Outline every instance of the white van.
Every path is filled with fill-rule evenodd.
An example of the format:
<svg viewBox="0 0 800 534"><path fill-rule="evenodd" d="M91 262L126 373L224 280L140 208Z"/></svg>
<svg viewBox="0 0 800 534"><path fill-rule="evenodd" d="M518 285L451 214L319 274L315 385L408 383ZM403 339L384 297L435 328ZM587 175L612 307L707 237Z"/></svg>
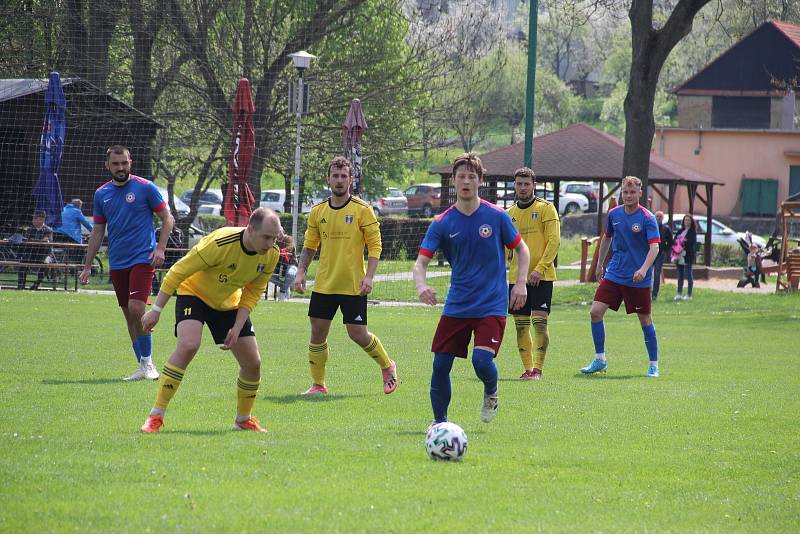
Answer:
<svg viewBox="0 0 800 534"><path fill-rule="evenodd" d="M286 193L284 189L274 189L272 190L268 190L262 191L262 195L259 204L260 207L269 208L278 213L284 213L284 203L286 199ZM301 213L306 213L310 212L310 206L301 203L300 208Z"/></svg>

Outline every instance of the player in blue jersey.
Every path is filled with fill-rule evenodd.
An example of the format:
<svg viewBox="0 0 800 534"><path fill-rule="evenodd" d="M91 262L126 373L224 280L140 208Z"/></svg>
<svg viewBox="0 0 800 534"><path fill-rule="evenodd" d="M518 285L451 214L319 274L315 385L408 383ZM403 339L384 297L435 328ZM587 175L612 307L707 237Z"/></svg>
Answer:
<svg viewBox="0 0 800 534"><path fill-rule="evenodd" d="M83 270L79 277L82 284L88 284L92 261L100 247L107 228L108 236L108 258L111 277L119 305L125 318L134 353L139 363L139 368L124 380L157 379L160 375L151 361L152 343L150 333L144 330L141 321L152 284L155 269L164 263L166 244L175 221L156 186L150 181L131 174L131 159L129 149L115 144L107 150L105 166L113 178L95 191L93 205L94 226L89 241ZM161 218L162 224L159 239L156 244L152 213Z"/></svg>
<svg viewBox="0 0 800 534"><path fill-rule="evenodd" d="M480 199L478 195L484 172L481 161L475 153L464 153L454 161L451 182L455 188L457 201L430 224L423 241L413 271L417 291L421 302L431 305L437 304L436 291L426 283L427 266L436 251L441 250L451 267L451 284L432 345L434 356L430 390L431 403L436 423L447 421L447 412L451 397L450 373L455 357L466 358L471 337L474 333L472 363L476 374L484 384L484 399L480 414L482 421L489 423L498 410L497 368L493 360L502 342L509 302L505 263L505 247L514 250L518 263L516 282L510 293L511 309L518 309L525 304L527 297L526 283L529 264L529 250L506 211Z"/></svg>
<svg viewBox="0 0 800 534"><path fill-rule="evenodd" d="M660 232L654 215L639 204L643 186L639 177L629 176L622 179L621 187L622 205L609 211L605 232L601 239L596 270L597 279L601 281L590 310L591 330L595 348L595 358L580 371L586 374L606 371L607 367L605 352L605 329L603 319L608 308L617 311L624 300L627 314L637 313L640 322L649 358L649 366L646 376L659 377L658 346L655 328L652 321L650 292L652 275L652 265L659 251ZM604 271L603 260L607 255L610 247L613 255Z"/></svg>

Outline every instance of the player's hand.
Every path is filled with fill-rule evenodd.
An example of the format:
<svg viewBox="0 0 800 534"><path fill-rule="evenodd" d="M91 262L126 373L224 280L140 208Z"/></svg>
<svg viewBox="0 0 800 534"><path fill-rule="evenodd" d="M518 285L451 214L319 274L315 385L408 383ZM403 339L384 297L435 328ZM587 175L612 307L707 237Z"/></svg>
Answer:
<svg viewBox="0 0 800 534"><path fill-rule="evenodd" d="M304 270L298 269L296 275L295 280L293 286L294 290L300 293L304 293L306 287L305 272Z"/></svg>
<svg viewBox="0 0 800 534"><path fill-rule="evenodd" d="M644 278L646 274L646 270L640 269L634 273L633 278L633 282L641 282Z"/></svg>
<svg viewBox="0 0 800 534"><path fill-rule="evenodd" d="M436 294L436 290L429 286L425 286L421 291L418 291L419 300L424 303L433 306L437 304Z"/></svg>
<svg viewBox="0 0 800 534"><path fill-rule="evenodd" d="M90 275L91 273L91 269L84 269L80 272L79 276L79 280L82 285L84 285L88 284Z"/></svg>
<svg viewBox="0 0 800 534"><path fill-rule="evenodd" d="M604 269L602 266L598 266L596 270L596 278L599 283L604 277Z"/></svg>
<svg viewBox="0 0 800 534"><path fill-rule="evenodd" d="M525 304L527 300L527 289L525 284L520 283L516 283L512 288L510 298L510 310L518 309L522 308Z"/></svg>
<svg viewBox="0 0 800 534"><path fill-rule="evenodd" d="M158 322L160 318L160 312L150 310L146 312L142 318L142 326L144 331L150 333L155 326Z"/></svg>
<svg viewBox="0 0 800 534"><path fill-rule="evenodd" d="M153 267L159 267L164 264L165 258L165 250L160 248L161 247L156 247L149 255L150 262Z"/></svg>
<svg viewBox="0 0 800 534"><path fill-rule="evenodd" d="M242 329L235 326L229 330L223 343L220 347L221 350L228 350L234 345L238 342L239 333Z"/></svg>
<svg viewBox="0 0 800 534"><path fill-rule="evenodd" d="M529 274L528 278L528 282L530 285L535 287L538 286L541 279L541 273L538 273L540 272L534 270Z"/></svg>
<svg viewBox="0 0 800 534"><path fill-rule="evenodd" d="M372 291L373 287L373 280L371 277L365 276L362 280L360 284L360 290L359 294L362 296L366 296Z"/></svg>

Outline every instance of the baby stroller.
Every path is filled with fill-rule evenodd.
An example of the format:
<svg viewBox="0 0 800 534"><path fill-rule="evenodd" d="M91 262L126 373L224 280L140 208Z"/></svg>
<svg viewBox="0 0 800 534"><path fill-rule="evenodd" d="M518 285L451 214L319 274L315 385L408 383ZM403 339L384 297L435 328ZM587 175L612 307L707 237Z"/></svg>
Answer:
<svg viewBox="0 0 800 534"><path fill-rule="evenodd" d="M760 288L760 282L766 283L766 278L762 266L763 259L772 257L776 248L771 238L766 249L762 249L752 241L752 236L751 232L747 231L744 237L737 240L745 254L745 263L744 272L742 277L737 284L738 289L750 285L755 288Z"/></svg>

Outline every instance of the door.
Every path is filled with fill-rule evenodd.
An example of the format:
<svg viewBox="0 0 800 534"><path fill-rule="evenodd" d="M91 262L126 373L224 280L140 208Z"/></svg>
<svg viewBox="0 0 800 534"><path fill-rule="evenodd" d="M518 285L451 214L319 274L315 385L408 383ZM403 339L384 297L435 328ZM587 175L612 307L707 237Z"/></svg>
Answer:
<svg viewBox="0 0 800 534"><path fill-rule="evenodd" d="M800 193L800 166L790 166L790 175L789 192L789 196Z"/></svg>
<svg viewBox="0 0 800 534"><path fill-rule="evenodd" d="M769 216L774 215L777 210L778 181L773 179L760 179L744 178L742 182L741 197L742 215L757 216Z"/></svg>

